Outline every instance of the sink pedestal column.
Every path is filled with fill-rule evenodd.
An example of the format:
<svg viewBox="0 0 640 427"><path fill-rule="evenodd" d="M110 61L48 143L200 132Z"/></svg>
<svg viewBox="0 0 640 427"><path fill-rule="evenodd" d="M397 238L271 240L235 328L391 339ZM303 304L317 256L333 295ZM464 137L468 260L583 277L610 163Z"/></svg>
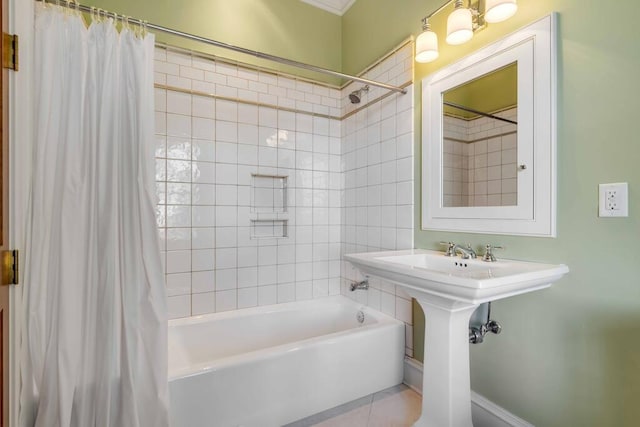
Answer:
<svg viewBox="0 0 640 427"><path fill-rule="evenodd" d="M420 418L413 426L418 427L472 427L470 389L469 344L468 330L470 317L478 305L456 301L430 295L426 298L419 292L409 292L419 303L425 314L425 342L423 377L422 414Z"/></svg>

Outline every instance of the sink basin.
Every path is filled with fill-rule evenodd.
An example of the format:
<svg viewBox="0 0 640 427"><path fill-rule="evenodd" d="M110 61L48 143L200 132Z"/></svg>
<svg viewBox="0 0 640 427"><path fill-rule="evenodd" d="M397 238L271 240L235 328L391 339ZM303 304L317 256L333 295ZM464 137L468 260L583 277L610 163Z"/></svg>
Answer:
<svg viewBox="0 0 640 427"><path fill-rule="evenodd" d="M470 396L469 349L468 326L470 317L479 304L546 288L569 271L567 266L501 259L491 263L476 259L465 260L458 257L446 257L443 252L416 249L412 250L349 254L343 257L366 274L380 277L401 286L409 295L417 300L425 314L425 356L423 372L422 414L415 427L472 427Z"/></svg>
<svg viewBox="0 0 640 427"><path fill-rule="evenodd" d="M415 249L411 250L352 254L345 255L345 259L353 264L365 273L380 277L426 293L463 302L478 304L545 288L568 272L567 266L562 264L558 265L501 259L491 263L476 259L465 260L458 257L446 257L443 252Z"/></svg>

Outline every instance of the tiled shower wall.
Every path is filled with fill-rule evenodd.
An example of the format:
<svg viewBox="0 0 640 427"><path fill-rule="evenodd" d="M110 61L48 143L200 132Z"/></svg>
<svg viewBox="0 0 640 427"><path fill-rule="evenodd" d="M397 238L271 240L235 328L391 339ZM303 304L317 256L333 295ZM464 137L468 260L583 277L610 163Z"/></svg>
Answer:
<svg viewBox="0 0 640 427"><path fill-rule="evenodd" d="M169 309L172 318L343 294L404 321L407 326L407 354L412 355L412 318L410 297L391 284L372 278L370 291L348 292L349 281L359 279L357 271L340 259L342 253L413 248L413 124L412 45L408 43L366 73L365 77L407 88L407 94L397 95L375 87L363 94L361 104L349 104L347 94L363 85L351 84L340 91L334 88L182 53L156 49L156 84L166 86L156 89L158 224L164 252ZM274 191L284 185L278 177L273 186L257 175L286 177L286 210L276 209L277 217L287 219L286 238L252 238L251 220L265 215L264 208L278 206L282 200ZM256 181L270 193L256 195Z"/></svg>
<svg viewBox="0 0 640 427"><path fill-rule="evenodd" d="M383 99L377 99L387 91L373 88L363 96L361 104L344 104L345 110L354 112L342 122L342 146L344 173L344 206L342 211L343 253L404 249L413 248L414 212L414 172L413 93L412 76L413 72L412 45L408 44L372 69L366 75L372 79L398 86L406 85L407 94L391 94ZM349 286L352 281L362 280L361 274L349 262L344 262L342 293L351 298L403 321L406 325L406 354L412 357L413 351L411 298L397 286L376 278L369 278L370 287L368 291L359 290L351 292ZM348 94L363 85L354 83L343 89L343 102L348 102Z"/></svg>
<svg viewBox="0 0 640 427"><path fill-rule="evenodd" d="M508 206L517 204L517 125L508 123L485 117L468 120L445 116L445 129L443 163L444 185L444 206ZM501 117L517 121L517 109L513 108L496 114Z"/></svg>
<svg viewBox="0 0 640 427"><path fill-rule="evenodd" d="M158 224L164 252L169 309L171 318L321 297L340 293L341 192L342 188L341 157L341 122L328 116L339 117L341 93L337 89L186 54L156 49L156 83L178 89L155 88L156 103ZM286 177L286 211L277 214L287 220L286 238L251 238L251 220L260 209L252 209L251 204L264 197L252 189L255 174ZM216 99L206 94L214 94L225 99Z"/></svg>

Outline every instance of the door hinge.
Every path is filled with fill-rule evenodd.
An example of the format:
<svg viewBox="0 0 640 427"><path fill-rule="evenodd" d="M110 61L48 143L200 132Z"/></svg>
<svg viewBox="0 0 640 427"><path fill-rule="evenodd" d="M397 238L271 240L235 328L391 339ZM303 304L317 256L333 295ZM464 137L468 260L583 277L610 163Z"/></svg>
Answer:
<svg viewBox="0 0 640 427"><path fill-rule="evenodd" d="M8 68L18 72L19 66L19 40L18 35L14 35L6 33L3 33L2 46L3 55L2 60L2 64L3 68Z"/></svg>
<svg viewBox="0 0 640 427"><path fill-rule="evenodd" d="M0 285L6 286L7 285L15 285L19 283L19 250L5 250L1 252L2 262L2 272L1 281Z"/></svg>

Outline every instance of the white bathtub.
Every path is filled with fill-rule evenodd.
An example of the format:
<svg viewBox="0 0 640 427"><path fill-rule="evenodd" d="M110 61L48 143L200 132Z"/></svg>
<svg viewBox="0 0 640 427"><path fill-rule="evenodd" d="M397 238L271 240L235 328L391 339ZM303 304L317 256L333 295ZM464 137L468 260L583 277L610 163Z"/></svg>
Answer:
<svg viewBox="0 0 640 427"><path fill-rule="evenodd" d="M254 308L169 321L169 372L172 427L266 427L283 425L372 393L401 383L403 375L404 323L380 313L363 307L342 296ZM360 309L364 312L364 323L360 325L356 317Z"/></svg>

